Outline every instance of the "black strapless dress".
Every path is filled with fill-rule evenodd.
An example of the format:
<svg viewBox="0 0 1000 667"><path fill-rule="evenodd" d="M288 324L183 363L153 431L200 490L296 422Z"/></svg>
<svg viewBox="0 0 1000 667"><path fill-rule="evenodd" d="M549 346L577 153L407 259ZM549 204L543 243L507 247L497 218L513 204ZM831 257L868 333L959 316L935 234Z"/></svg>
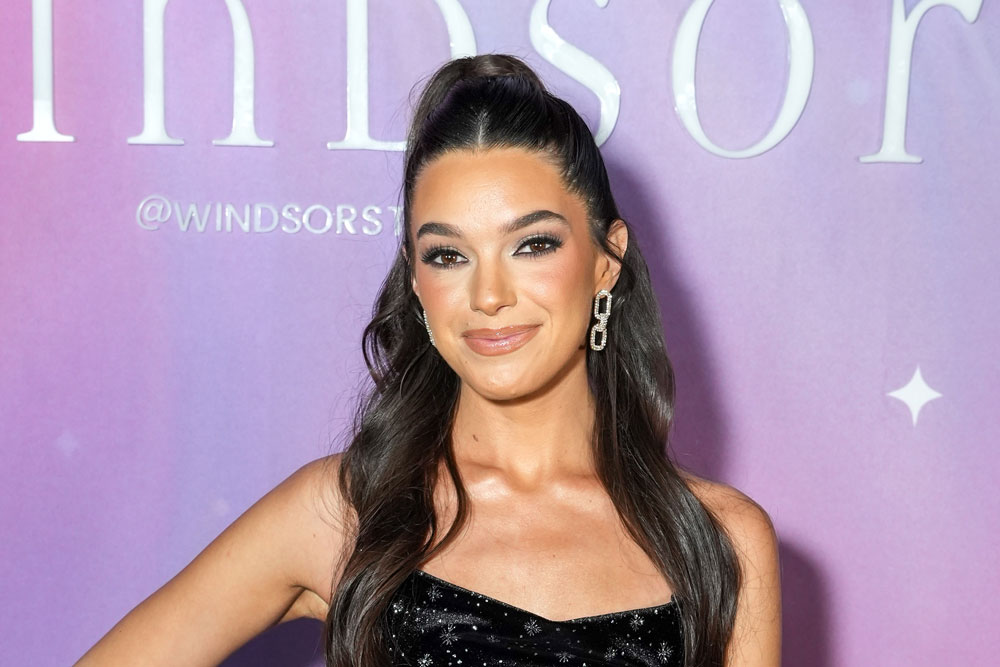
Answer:
<svg viewBox="0 0 1000 667"><path fill-rule="evenodd" d="M661 605L559 621L553 621L515 606L457 585L420 570L414 570L390 601L386 616L393 665L411 665L417 667L544 667L555 665L638 667L681 667L683 663L683 639L676 597Z"/></svg>

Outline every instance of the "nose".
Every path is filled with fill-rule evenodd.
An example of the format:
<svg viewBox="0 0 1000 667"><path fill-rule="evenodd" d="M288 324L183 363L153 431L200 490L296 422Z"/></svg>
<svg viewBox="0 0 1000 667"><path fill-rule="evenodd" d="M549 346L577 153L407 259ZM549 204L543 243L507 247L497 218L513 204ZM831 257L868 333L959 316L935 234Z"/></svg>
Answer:
<svg viewBox="0 0 1000 667"><path fill-rule="evenodd" d="M503 307L516 303L515 290L501 261L480 260L475 268L470 285L470 307L487 315L493 315Z"/></svg>

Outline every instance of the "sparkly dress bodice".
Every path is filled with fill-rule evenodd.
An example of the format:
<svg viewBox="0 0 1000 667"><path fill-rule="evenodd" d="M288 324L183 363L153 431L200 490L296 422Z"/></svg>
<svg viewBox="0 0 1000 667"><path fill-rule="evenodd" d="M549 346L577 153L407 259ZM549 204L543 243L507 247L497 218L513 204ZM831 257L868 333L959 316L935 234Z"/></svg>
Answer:
<svg viewBox="0 0 1000 667"><path fill-rule="evenodd" d="M681 667L683 663L683 642L677 598L656 606L559 621L553 621L515 606L462 587L416 569L407 578L390 601L386 614L392 664L420 667L546 667L554 665L637 667Z"/></svg>

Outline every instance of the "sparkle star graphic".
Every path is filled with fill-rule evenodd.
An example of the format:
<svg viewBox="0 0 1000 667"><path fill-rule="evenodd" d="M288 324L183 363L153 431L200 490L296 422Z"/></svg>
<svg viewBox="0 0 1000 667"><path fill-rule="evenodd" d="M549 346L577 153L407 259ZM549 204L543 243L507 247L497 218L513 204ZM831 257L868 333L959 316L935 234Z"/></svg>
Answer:
<svg viewBox="0 0 1000 667"><path fill-rule="evenodd" d="M910 410L914 427L916 426L920 410L930 401L943 396L930 387L922 377L919 364L914 374L908 383L904 386L887 394L905 403Z"/></svg>

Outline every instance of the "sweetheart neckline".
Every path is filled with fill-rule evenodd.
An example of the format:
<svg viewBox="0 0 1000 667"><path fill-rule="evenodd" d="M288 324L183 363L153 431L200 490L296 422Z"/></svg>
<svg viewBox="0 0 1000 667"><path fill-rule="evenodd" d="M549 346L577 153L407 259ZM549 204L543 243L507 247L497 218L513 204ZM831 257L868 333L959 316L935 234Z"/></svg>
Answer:
<svg viewBox="0 0 1000 667"><path fill-rule="evenodd" d="M561 620L554 620L482 593L461 586L420 569L415 569L413 572L451 588L479 597L491 602L552 624L566 624L597 620L631 614L636 614L670 608L676 608L677 604L676 595L671 593L670 601L656 605L610 612Z"/></svg>

